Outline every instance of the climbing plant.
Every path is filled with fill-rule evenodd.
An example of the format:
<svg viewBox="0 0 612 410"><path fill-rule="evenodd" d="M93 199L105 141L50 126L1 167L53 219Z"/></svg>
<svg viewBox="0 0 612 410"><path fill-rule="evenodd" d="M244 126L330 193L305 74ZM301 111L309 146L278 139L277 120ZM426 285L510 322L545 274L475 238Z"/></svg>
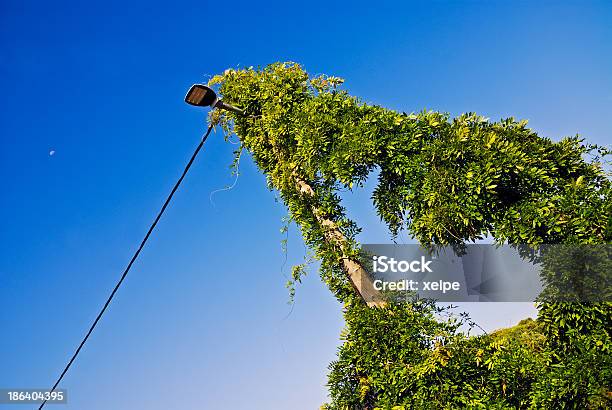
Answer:
<svg viewBox="0 0 612 410"><path fill-rule="evenodd" d="M407 114L364 103L341 89L342 79L324 75L312 77L296 63L276 63L261 69L228 70L210 80L224 100L245 110L244 116L214 110L210 120L237 135L267 179L270 188L276 190L288 208L290 217L300 228L305 242L321 264L321 277L344 306L346 324L337 360L331 364L328 383L331 400L325 409L423 408L606 408L612 404L610 342L611 303L540 303L538 320L521 322L516 327L472 338L459 331L459 321L442 319L436 303L393 302L377 308L366 308L350 284L340 262L347 257L358 258L357 224L346 216L338 191L361 186L374 174L378 179L372 200L377 213L395 237L405 231L425 246L457 245L489 237L502 244L607 244L612 236L611 184L603 164L610 154L606 149L589 145L576 136L556 142L538 135L523 122L510 118L495 122L471 113L452 118L447 114L431 111ZM342 244L325 239L328 226L320 222L327 219L346 238ZM307 196L296 181L306 182L314 193ZM292 279L299 282L299 268Z"/></svg>

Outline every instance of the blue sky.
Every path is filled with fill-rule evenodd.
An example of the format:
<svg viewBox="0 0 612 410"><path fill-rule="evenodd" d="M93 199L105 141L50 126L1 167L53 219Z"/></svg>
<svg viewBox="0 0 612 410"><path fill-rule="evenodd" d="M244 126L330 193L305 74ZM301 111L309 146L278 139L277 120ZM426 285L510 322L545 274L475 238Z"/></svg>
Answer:
<svg viewBox="0 0 612 410"><path fill-rule="evenodd" d="M97 313L183 167L204 128L205 113L182 103L187 87L227 68L263 65L276 61L299 61L310 72L344 76L348 90L367 101L407 112L429 108L453 113L476 112L494 119L510 116L528 120L535 130L554 139L579 133L592 142L609 145L612 133L612 7L609 2L395 2L266 2L40 2L3 0L0 4L0 173L2 177L0 247L0 387L47 387L55 379ZM339 306L313 272L297 290L296 304L289 317L279 230L285 212L248 156L241 162L241 175L235 188L209 198L211 192L233 182L229 168L234 147L213 134L125 283L62 385L70 391L68 409L213 409L312 409L324 402L327 364L334 359L342 322ZM389 240L372 209L366 190L347 199L351 212L365 227L362 242ZM468 307L487 329L511 325L531 310L521 304ZM290 228L288 266L301 260L304 250L295 227Z"/></svg>

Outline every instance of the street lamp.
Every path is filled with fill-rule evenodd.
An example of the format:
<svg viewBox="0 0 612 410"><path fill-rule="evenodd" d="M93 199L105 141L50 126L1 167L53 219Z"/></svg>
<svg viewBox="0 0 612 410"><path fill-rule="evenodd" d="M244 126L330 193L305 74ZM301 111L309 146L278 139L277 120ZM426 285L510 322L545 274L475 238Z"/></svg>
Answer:
<svg viewBox="0 0 612 410"><path fill-rule="evenodd" d="M225 109L236 113L240 115L244 115L244 111L229 104L225 103L217 97L216 93L209 87L202 84L194 84L189 90L184 101L191 105L202 107L211 106L214 108Z"/></svg>

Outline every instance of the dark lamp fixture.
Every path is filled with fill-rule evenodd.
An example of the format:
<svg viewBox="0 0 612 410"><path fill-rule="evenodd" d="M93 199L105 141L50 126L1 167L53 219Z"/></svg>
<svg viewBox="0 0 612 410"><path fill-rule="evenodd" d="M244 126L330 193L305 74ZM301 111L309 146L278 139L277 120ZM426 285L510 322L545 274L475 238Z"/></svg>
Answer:
<svg viewBox="0 0 612 410"><path fill-rule="evenodd" d="M215 92L210 88L202 84L194 84L189 90L184 101L191 105L202 107L210 106L213 108L225 109L236 113L242 115L244 114L243 110L232 106L229 104L225 103L217 97Z"/></svg>

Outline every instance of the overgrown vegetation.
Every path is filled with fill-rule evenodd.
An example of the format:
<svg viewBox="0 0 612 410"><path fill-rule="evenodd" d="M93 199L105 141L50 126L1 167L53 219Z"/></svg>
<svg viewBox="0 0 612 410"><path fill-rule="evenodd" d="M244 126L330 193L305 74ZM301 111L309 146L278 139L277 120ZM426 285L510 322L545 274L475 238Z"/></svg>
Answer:
<svg viewBox="0 0 612 410"><path fill-rule="evenodd" d="M378 183L373 195L373 205L394 236L404 229L425 246L464 244L487 236L502 244L608 244L612 235L610 181L601 164L608 151L584 144L577 136L556 142L539 136L524 122L506 119L495 123L472 113L453 118L439 112L402 113L366 104L339 89L341 78L322 76L312 78L296 63L277 63L262 69L229 70L211 80L226 101L247 111L244 117L214 111L212 121L235 133L288 207L291 219L299 225L306 243L321 262L321 277L345 307L346 327L337 360L330 365L329 386L331 401L325 409L428 408L608 408L612 403L610 342L611 303L540 303L538 320L521 322L517 327L471 338L458 331L459 322L440 320L436 304L395 302L381 308L367 308L355 294L340 266L343 255L357 256L357 224L346 217L337 191L361 185L377 169ZM325 241L324 231L313 212L313 205L348 238L344 249ZM308 182L316 195L306 196L295 186L296 177Z"/></svg>

